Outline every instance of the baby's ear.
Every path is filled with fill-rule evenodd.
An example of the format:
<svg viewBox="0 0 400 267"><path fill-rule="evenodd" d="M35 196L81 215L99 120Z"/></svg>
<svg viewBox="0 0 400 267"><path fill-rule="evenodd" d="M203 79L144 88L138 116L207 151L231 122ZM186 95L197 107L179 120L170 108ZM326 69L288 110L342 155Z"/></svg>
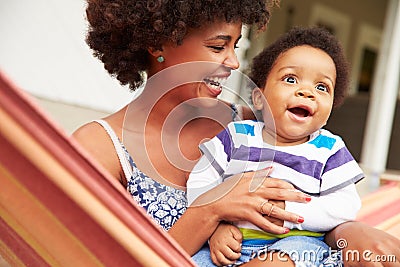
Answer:
<svg viewBox="0 0 400 267"><path fill-rule="evenodd" d="M252 101L255 109L258 110L262 110L263 108L264 101L262 100L265 98L263 94L261 89L257 87L258 88L254 88L252 92Z"/></svg>

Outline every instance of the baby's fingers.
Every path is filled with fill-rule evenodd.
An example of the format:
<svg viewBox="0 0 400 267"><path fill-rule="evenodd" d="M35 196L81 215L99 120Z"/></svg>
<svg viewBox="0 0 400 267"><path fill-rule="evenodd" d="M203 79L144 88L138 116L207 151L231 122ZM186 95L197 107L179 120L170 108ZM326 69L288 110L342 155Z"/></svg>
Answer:
<svg viewBox="0 0 400 267"><path fill-rule="evenodd" d="M241 254L239 253L241 252L236 252L232 251L229 247L227 247L221 251L217 251L213 253L211 253L211 258L214 264L218 266L222 266L231 265L235 263L237 259L239 259Z"/></svg>
<svg viewBox="0 0 400 267"><path fill-rule="evenodd" d="M240 250L241 246L242 240L243 237L241 231L236 227L231 227L230 230L235 241L231 240L230 244L227 245L235 251L238 251L232 243L238 244Z"/></svg>

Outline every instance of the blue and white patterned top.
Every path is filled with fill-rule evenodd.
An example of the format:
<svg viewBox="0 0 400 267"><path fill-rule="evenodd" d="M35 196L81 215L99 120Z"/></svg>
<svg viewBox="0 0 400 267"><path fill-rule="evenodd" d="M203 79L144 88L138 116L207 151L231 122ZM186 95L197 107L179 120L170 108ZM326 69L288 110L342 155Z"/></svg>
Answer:
<svg viewBox="0 0 400 267"><path fill-rule="evenodd" d="M186 210L187 206L186 192L182 190L166 185L160 183L154 180L139 170L129 153L125 150L128 158L133 170L133 175L127 180L127 190L137 202L141 206L145 209L150 216L165 230L169 230L172 226Z"/></svg>
<svg viewBox="0 0 400 267"><path fill-rule="evenodd" d="M165 230L168 231L186 210L187 204L186 192L182 190L166 185L160 183L149 177L138 169L131 156L109 124L103 120L94 120L104 128L112 141L126 178L127 182L127 190L132 196L135 201L147 211L151 218Z"/></svg>

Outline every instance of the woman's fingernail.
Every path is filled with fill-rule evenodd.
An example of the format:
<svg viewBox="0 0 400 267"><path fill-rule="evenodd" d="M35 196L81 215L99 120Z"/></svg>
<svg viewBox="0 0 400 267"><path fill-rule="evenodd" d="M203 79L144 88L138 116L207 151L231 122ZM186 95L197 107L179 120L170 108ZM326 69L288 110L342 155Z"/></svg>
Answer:
<svg viewBox="0 0 400 267"><path fill-rule="evenodd" d="M303 223L304 221L304 217L300 216L299 216L297 220L298 223Z"/></svg>
<svg viewBox="0 0 400 267"><path fill-rule="evenodd" d="M306 202L310 202L311 200L311 196L306 196L305 198Z"/></svg>
<svg viewBox="0 0 400 267"><path fill-rule="evenodd" d="M283 230L283 234L286 234L290 232L290 229L286 228Z"/></svg>

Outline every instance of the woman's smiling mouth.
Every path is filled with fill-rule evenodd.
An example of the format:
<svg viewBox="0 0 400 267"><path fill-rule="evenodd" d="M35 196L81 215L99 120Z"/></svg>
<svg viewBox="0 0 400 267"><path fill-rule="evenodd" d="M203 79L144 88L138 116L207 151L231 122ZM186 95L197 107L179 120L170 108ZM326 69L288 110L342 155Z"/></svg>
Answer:
<svg viewBox="0 0 400 267"><path fill-rule="evenodd" d="M223 83L225 83L227 79L227 77L206 77L208 78L204 78L203 80L207 86L210 90L210 91L213 95L218 96L222 91L222 87Z"/></svg>

